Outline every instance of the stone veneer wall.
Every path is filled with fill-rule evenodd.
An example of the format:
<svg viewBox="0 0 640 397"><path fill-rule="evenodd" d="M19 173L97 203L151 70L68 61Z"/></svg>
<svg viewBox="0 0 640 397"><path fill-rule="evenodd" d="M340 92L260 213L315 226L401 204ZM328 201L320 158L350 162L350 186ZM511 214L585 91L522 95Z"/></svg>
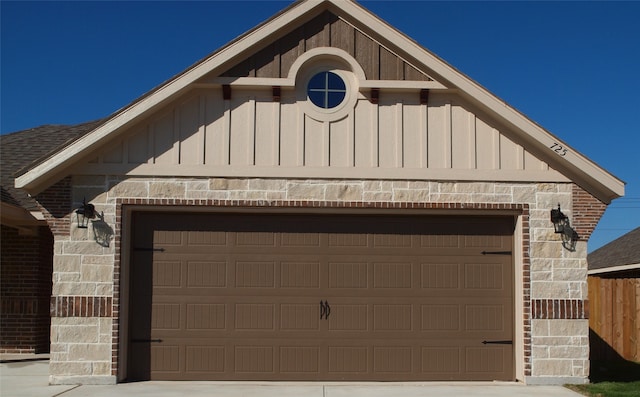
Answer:
<svg viewBox="0 0 640 397"><path fill-rule="evenodd" d="M387 207L410 208L428 204L430 208L512 209L519 208L523 213L523 250L524 254L522 287L524 294L522 304L524 317L521 321L524 335L515 337L524 340L524 375L527 383L548 383L585 382L589 372L588 349L588 320L586 243L580 240L574 253L564 249L549 220L549 211L560 203L565 214L572 218L572 210L574 186L570 183L496 183L474 182L372 181L257 179L190 178L128 178L109 176L75 176L72 182L73 208L78 208L85 196L104 216L104 220L116 230L116 236L110 247L103 247L94 242L91 229L79 229L72 223L69 233L56 234L52 307L52 341L50 370L52 383L111 383L116 381L118 360L120 242L122 205L165 205L195 206L199 205L250 206Z"/></svg>

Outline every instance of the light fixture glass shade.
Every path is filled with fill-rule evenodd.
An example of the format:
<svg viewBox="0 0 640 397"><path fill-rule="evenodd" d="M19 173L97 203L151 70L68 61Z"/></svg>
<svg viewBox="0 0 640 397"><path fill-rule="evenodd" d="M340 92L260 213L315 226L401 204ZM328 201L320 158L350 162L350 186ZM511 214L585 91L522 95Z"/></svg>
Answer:
<svg viewBox="0 0 640 397"><path fill-rule="evenodd" d="M88 226L89 220L95 217L95 207L91 203L87 204L84 198L82 206L75 211L76 215L77 228L87 228Z"/></svg>

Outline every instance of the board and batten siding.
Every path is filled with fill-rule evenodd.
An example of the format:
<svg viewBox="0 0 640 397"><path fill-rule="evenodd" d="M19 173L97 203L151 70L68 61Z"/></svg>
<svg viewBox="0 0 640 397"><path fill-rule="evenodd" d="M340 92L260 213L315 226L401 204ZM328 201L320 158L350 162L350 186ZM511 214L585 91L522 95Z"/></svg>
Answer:
<svg viewBox="0 0 640 397"><path fill-rule="evenodd" d="M220 75L230 77L285 78L293 64L304 52L321 47L330 47L342 49L355 59L362 68L368 80L395 80L432 81L430 77L416 68L410 63L343 19L328 11L325 11L308 22L257 52L249 56Z"/></svg>
<svg viewBox="0 0 640 397"><path fill-rule="evenodd" d="M361 93L354 107L345 117L332 121L319 121L304 112L292 91L283 92L280 102L274 101L270 90L236 90L230 100L222 100L222 89L199 89L178 103L168 107L147 122L128 131L107 151L100 154L81 172L122 173L130 175L157 175L236 176L240 169L255 176L277 176L277 169L287 169L291 177L321 176L322 170L353 170L354 174L345 173L346 177L372 177L373 170L427 170L524 171L533 172L537 178L548 174L551 179L557 178L554 171L489 123L470 111L454 95L440 94L431 95L428 104L422 104L416 92L381 93L379 103L374 105ZM414 177L429 179L432 175L418 172ZM310 176L306 171L312 169L317 173Z"/></svg>

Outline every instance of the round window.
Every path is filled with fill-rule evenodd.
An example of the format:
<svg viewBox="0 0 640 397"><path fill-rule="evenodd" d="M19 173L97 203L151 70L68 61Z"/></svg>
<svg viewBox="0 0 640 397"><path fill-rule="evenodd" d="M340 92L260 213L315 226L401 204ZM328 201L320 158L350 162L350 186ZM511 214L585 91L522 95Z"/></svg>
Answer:
<svg viewBox="0 0 640 397"><path fill-rule="evenodd" d="M342 78L335 73L327 71L323 71L313 76L309 81L307 88L307 95L310 101L316 106L325 109L331 109L336 107L342 103L346 96L346 86Z"/></svg>

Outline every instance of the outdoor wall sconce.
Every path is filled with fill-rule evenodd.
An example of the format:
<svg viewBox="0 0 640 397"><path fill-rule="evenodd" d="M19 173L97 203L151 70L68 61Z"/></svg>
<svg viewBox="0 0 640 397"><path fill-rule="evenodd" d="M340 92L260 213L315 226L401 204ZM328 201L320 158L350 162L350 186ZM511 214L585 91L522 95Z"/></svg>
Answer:
<svg viewBox="0 0 640 397"><path fill-rule="evenodd" d="M114 232L112 228L104 221L104 213L100 214L97 214L98 220L93 220L92 223L95 241L101 246L105 247L109 247L110 241L114 237Z"/></svg>
<svg viewBox="0 0 640 397"><path fill-rule="evenodd" d="M575 247L578 240L579 240L579 236L575 230L571 227L569 219L561 210L560 204L558 204L558 209L552 209L550 215L550 219L554 226L555 233L560 234L562 239L562 244L564 248L572 252L575 251Z"/></svg>
<svg viewBox="0 0 640 397"><path fill-rule="evenodd" d="M89 220L94 218L96 214L95 211L95 206L89 203L88 205L86 202L86 198L83 198L83 203L81 207L76 210L77 226L79 228L87 228L88 226Z"/></svg>

